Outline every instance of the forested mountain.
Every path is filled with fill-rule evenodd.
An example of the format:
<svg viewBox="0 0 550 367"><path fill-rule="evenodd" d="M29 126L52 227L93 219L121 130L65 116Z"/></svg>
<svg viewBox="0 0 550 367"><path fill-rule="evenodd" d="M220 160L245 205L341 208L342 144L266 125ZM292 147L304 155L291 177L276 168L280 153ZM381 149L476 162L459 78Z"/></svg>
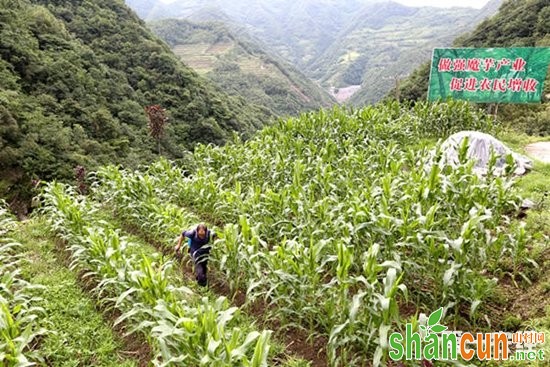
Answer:
<svg viewBox="0 0 550 367"><path fill-rule="evenodd" d="M324 78L323 83L338 86L361 85L361 89L350 98L350 104L362 105L379 101L395 84L396 80L408 75L424 60L430 57L434 47L450 46L456 36L474 28L480 21L496 12L502 0L491 0L483 9L459 8L434 8L428 7L416 8L406 7L396 3L388 3L383 6L372 6L366 9L357 18L356 22L321 57L320 59L328 58L334 61L319 62L319 65L331 65L329 69L317 71ZM310 68L312 76L315 69L313 64Z"/></svg>
<svg viewBox="0 0 550 367"><path fill-rule="evenodd" d="M302 70L333 42L348 21L364 6L381 0L276 0L270 1L240 0L234 1L212 0L207 2L199 0L179 0L166 4L154 0L144 7L144 0L127 0L128 5L137 10L141 17L147 19L188 18L194 20L221 20L230 21L233 25L245 27L249 32L263 41L280 55Z"/></svg>
<svg viewBox="0 0 550 367"><path fill-rule="evenodd" d="M463 34L454 41L455 47L550 47L550 2L546 0L506 0L496 15L484 21L470 33ZM499 108L499 116L506 121L512 122L516 126L531 134L550 134L550 82L550 73L548 73L545 85L545 91L542 105L504 105ZM428 57L422 66L415 70L410 77L401 84L399 94L402 99L409 100L425 99L427 93L430 67ZM395 91L391 91L390 96L395 96Z"/></svg>
<svg viewBox="0 0 550 367"><path fill-rule="evenodd" d="M422 60L429 56L434 45L449 44L452 40L452 29L467 29L473 9L461 8L453 9L415 8L392 2L372 5L362 10L329 48L312 64L308 68L310 74L324 85L340 88L352 85L361 85L361 89L351 98L357 105L375 102L381 98L394 83L394 78L408 73Z"/></svg>
<svg viewBox="0 0 550 367"><path fill-rule="evenodd" d="M270 112L266 109L252 106L241 98L228 96L212 84L181 63L166 44L157 38L122 0L82 0L78 1L0 0L0 196L13 198L21 194L21 184L36 179L72 178L74 167L78 165L93 168L100 164L115 162L132 166L150 161L156 155L157 145L148 134L145 106L157 104L165 108L169 120L161 146L162 153L172 158L180 156L198 142L222 143L234 133L249 134L269 120Z"/></svg>
<svg viewBox="0 0 550 367"><path fill-rule="evenodd" d="M330 106L335 102L328 93L284 60L265 51L258 41L242 32L234 32L220 22L192 22L185 20L168 19L149 23L149 27L160 37L168 43L185 64L214 81L218 85L228 94L239 95L254 103L269 108L276 115L295 115L301 111Z"/></svg>
<svg viewBox="0 0 550 367"><path fill-rule="evenodd" d="M307 76L321 84L327 90L335 92L338 100L346 100L353 92L357 92L351 103L358 105L374 102L382 98L393 85L396 77L403 78L431 54L432 47L450 45L455 36L471 29L487 16L494 14L502 0L491 0L483 9L459 8L408 7L395 2L371 0L320 1L306 0L295 1L279 0L264 2L241 0L231 2L211 1L207 4L198 0L178 0L168 4L151 1L146 7L141 0L127 0L128 4L138 11L142 17L150 19L167 18L185 18L193 20L218 20L228 24L234 32L243 28L268 46L272 54L276 54L287 60Z"/></svg>

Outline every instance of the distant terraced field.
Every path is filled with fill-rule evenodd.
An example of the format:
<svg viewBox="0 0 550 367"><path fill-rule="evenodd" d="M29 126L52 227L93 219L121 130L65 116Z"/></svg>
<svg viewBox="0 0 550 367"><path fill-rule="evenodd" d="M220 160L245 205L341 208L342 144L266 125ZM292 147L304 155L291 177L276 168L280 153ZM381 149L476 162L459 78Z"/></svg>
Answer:
<svg viewBox="0 0 550 367"><path fill-rule="evenodd" d="M219 23L194 23L182 20L165 20L161 22L151 23L151 28L172 47L175 54L186 64L202 75L206 76L228 93L238 95L259 105L264 106L277 115L295 115L301 112L330 106L336 103L335 98L285 61L267 52L253 39L240 33L230 31ZM349 54L349 58L356 57Z"/></svg>
<svg viewBox="0 0 550 367"><path fill-rule="evenodd" d="M182 44L173 47L174 53L183 61L188 65L194 69L200 74L204 74L214 69L217 60L217 56L226 53L234 47L234 43L230 42L221 42L212 45L208 43Z"/></svg>

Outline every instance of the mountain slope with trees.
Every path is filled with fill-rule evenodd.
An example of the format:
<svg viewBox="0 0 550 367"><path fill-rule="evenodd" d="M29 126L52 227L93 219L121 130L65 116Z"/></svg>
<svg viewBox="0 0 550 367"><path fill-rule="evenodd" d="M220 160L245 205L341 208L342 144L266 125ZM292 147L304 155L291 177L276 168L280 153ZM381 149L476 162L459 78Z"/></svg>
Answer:
<svg viewBox="0 0 550 367"><path fill-rule="evenodd" d="M215 82L228 94L242 96L247 100L270 109L275 115L296 115L302 111L326 107L336 103L328 93L297 70L287 62L264 50L260 43L243 32L234 32L220 22L192 22L185 20L168 19L160 21L154 21L148 24L154 32L168 43L184 63Z"/></svg>
<svg viewBox="0 0 550 367"><path fill-rule="evenodd" d="M454 47L550 47L550 2L546 0L508 0L503 3L496 15L483 21L472 31L457 38L454 43ZM498 114L504 121L513 122L514 126L530 134L550 135L550 73L549 71L545 84L545 90L543 94L543 103L538 105L503 105L499 107ZM398 93L394 89L390 94L390 99L399 94L401 99L414 101L426 98L428 88L430 65L428 60L416 70L400 86Z"/></svg>
<svg viewBox="0 0 550 367"><path fill-rule="evenodd" d="M332 62L324 62L333 67L324 73L325 83L329 82L333 85L361 85L361 89L350 98L349 103L356 105L362 105L379 101L395 84L398 79L410 74L422 61L430 57L434 47L450 46L457 35L474 28L478 23L498 10L501 0L492 0L481 9L461 8L433 8L427 7L413 8L390 2L383 6L367 8L352 27L352 31L345 33L343 37L335 42L335 49L326 50L324 57L340 58ZM351 62L342 62L345 55L356 54L355 59Z"/></svg>
<svg viewBox="0 0 550 367"><path fill-rule="evenodd" d="M242 33L241 28L258 38L270 48L270 54L280 55L308 77L337 95L337 100L345 100L351 90L358 91L350 102L356 106L378 101L393 87L396 77L404 77L429 56L434 46L451 45L456 35L471 29L486 17L495 13L502 0L491 0L483 9L457 8L408 7L392 1L367 0L322 1L306 0L295 1L285 0L276 0L269 2L257 2L250 0L227 2L216 0L206 3L196 0L181 0L166 4L152 1L146 9L140 0L127 0L128 4L138 11L141 16L149 19L182 18L193 20L215 20L224 22L236 33Z"/></svg>
<svg viewBox="0 0 550 367"><path fill-rule="evenodd" d="M224 143L235 132L246 136L269 121L271 114L268 110L251 105L240 98L229 96L180 62L167 45L157 38L122 0L41 1L17 0L0 0L0 196L13 200L29 197L29 181L72 177L74 166L81 165L91 169L103 164L116 162L131 166L152 161L157 151L157 145L149 135L144 107L157 104L166 109L168 125L161 141L162 153L175 159L198 143Z"/></svg>
<svg viewBox="0 0 550 367"><path fill-rule="evenodd" d="M329 0L276 0L270 1L240 0L234 1L212 0L207 2L199 0L193 0L175 1L168 4L153 0L147 7L143 7L143 0L126 0L129 6L135 9L143 19L187 18L193 20L219 20L228 21L237 28L242 27L268 45L278 54L301 70L334 41L347 22L361 9L368 4L376 3L381 0L345 0L341 1Z"/></svg>

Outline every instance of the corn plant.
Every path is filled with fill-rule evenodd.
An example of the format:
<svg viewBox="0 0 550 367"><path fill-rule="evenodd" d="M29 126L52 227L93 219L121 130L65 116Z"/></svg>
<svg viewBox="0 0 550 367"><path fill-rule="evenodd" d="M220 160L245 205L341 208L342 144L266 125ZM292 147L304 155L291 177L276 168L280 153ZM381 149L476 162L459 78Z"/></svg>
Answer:
<svg viewBox="0 0 550 367"><path fill-rule="evenodd" d="M7 208L7 205L5 201L1 200L0 201L0 238L4 236L12 229L16 226L16 223L13 217Z"/></svg>
<svg viewBox="0 0 550 367"><path fill-rule="evenodd" d="M0 365L9 367L31 366L43 361L39 351L35 349L37 340L40 336L45 334L46 330L37 326L36 320L44 314L44 310L34 305L41 300L34 295L39 286L31 284L23 279L20 272L21 254L22 245L4 236L8 234L9 230L15 228L15 222L8 212L4 203L0 203L0 261Z"/></svg>
<svg viewBox="0 0 550 367"><path fill-rule="evenodd" d="M519 229L510 235L509 226L520 201L514 190L514 181L508 176L498 177L490 172L485 178L473 173L473 163L464 158L467 147L463 145L458 166L452 167L442 160L438 148L432 151L417 144L422 137L443 138L459 129L495 130L494 121L467 104L454 102L450 104L418 104L412 107L392 103L355 110L336 109L305 114L298 118L281 121L245 143L237 142L221 147L197 146L192 174L164 160L140 172L130 172L113 167L100 170L95 194L104 202L112 203L120 214L167 244L174 238L181 226L199 220L195 215L225 223L222 239L215 246L213 255L232 287L246 290L249 301L261 298L269 305L265 313L267 318L277 319L282 328L297 328L329 338L328 355L332 365L375 363L384 365L386 358L385 337L390 329L398 326L407 315L400 315L399 305L410 300L421 310L444 306L456 316L466 309L474 313L495 282L483 273L495 269L503 255L517 260L525 256L527 236Z"/></svg>
<svg viewBox="0 0 550 367"><path fill-rule="evenodd" d="M117 309L121 315L116 323L126 322L129 333L139 332L148 340L155 354L153 364L160 366L170 365L195 366L266 366L270 346L270 331L256 332L247 325L235 325L235 319L238 309L229 307L227 300L222 297L213 302L206 298L200 298L187 287L174 287L168 271L172 264L157 256L150 257L125 249L138 246L131 243L106 222L96 219L93 214L97 209L97 205L79 196L72 190L60 184L53 183L46 188L43 195L44 206L42 210L49 219L51 228L65 240L72 258L71 267L93 280L95 285L92 290L107 306Z"/></svg>

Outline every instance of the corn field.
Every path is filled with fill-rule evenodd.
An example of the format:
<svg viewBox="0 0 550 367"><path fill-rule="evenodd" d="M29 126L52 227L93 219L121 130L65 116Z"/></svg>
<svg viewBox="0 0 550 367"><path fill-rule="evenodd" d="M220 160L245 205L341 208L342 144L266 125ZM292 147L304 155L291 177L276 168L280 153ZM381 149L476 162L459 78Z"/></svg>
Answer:
<svg viewBox="0 0 550 367"><path fill-rule="evenodd" d="M245 290L249 303L261 298L267 305L265 314L285 328L300 328L314 336L328 338L327 357L332 366L387 365L387 332L397 331L417 314L443 307L449 323L468 322L474 325L481 317L477 309L495 285L500 259L513 262L512 275L521 275L519 265L526 260L527 237L524 228L511 221L521 202L511 177L477 176L472 172L473 164L465 158L467 146L461 146L461 165L453 168L442 162L438 143L432 151L420 140L425 137L442 138L458 130L470 129L493 131L492 120L464 103L405 106L395 104L379 105L355 111L336 109L307 114L278 123L247 142L236 141L223 147L201 146L195 152L192 166L181 167L163 160L141 171L131 172L115 167L106 167L96 172L94 194L99 200L112 206L118 214L169 247L181 230L202 218L225 224L213 251L217 267L225 276L232 290Z"/></svg>
<svg viewBox="0 0 550 367"><path fill-rule="evenodd" d="M43 361L40 354L33 349L40 336L45 334L46 330L36 327L36 320L43 315L44 310L36 305L39 300L34 294L38 286L29 283L23 279L19 267L23 259L21 255L21 245L6 236L17 227L15 221L8 212L4 202L0 202L0 365L6 367L18 367L31 366Z"/></svg>
<svg viewBox="0 0 550 367"><path fill-rule="evenodd" d="M116 309L120 314L115 324L124 323L127 333L140 333L150 344L154 354L152 363L156 366L238 366L261 367L267 365L270 348L270 331L257 331L250 325L239 321L238 308L230 306L223 296L214 300L201 296L184 286L174 287L175 282L169 270L174 264L159 255L149 256L140 251L139 246L121 235L118 230L97 216L98 204L76 194L74 190L61 184L53 183L47 186L42 197L44 204L42 210L44 215L48 217L51 228L66 245L71 257L71 268L91 281L94 286L92 291L106 309Z"/></svg>

